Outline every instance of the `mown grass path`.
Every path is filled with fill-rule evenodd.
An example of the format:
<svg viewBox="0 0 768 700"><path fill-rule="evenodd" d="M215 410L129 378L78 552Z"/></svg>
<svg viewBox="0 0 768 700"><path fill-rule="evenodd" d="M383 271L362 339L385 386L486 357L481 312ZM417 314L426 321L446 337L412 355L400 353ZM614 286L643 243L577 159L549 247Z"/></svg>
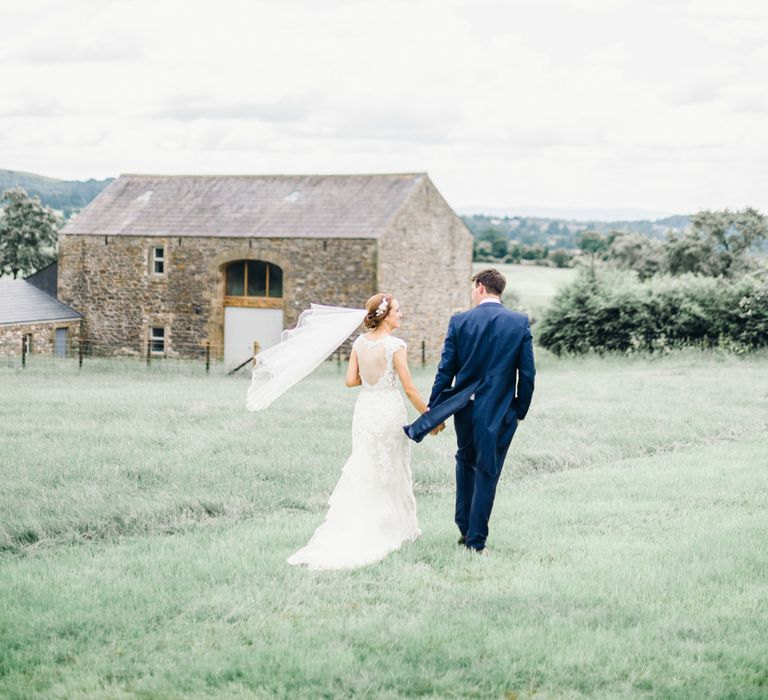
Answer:
<svg viewBox="0 0 768 700"><path fill-rule="evenodd" d="M662 359L593 359L557 361L542 355L535 406L513 443L491 524L490 558L468 556L454 544L451 431L414 448L414 473L423 538L377 565L346 573L315 573L286 566L285 557L305 542L323 516L324 505L350 447L349 424L356 391L345 390L335 366L324 367L263 415L243 410L245 380L115 366L104 372L43 365L0 373L0 480L0 696L15 697L564 697L765 697L768 693L768 543L768 362L693 353ZM420 371L417 381L426 390L432 374Z"/></svg>

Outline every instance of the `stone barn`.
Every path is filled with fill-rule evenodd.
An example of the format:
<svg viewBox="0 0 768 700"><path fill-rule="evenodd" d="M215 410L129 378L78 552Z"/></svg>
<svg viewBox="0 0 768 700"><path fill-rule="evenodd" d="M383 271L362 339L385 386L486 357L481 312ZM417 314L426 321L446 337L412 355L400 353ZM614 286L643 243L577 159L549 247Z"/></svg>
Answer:
<svg viewBox="0 0 768 700"><path fill-rule="evenodd" d="M294 326L299 315L311 302L360 308L377 291L391 292L399 299L405 317L400 333L409 343L411 358L419 359L423 340L428 361L437 359L450 315L468 307L473 235L439 193L426 174L404 174L279 176L180 176L122 175L114 181L61 231L59 239L58 298L84 315L83 332L96 352L111 354L199 357L208 343L212 357L223 358L228 367L236 366L252 356L254 341L264 348L279 341L281 330Z"/></svg>
<svg viewBox="0 0 768 700"><path fill-rule="evenodd" d="M25 353L65 357L72 352L77 352L76 342L80 335L81 314L59 301L49 293L55 291L56 263L25 279L0 279L0 356L19 356Z"/></svg>

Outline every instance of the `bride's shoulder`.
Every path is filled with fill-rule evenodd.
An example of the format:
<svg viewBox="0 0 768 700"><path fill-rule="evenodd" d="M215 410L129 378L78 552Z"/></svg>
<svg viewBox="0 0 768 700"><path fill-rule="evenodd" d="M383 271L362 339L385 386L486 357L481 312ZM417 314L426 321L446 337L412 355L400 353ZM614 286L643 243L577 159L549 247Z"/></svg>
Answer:
<svg viewBox="0 0 768 700"><path fill-rule="evenodd" d="M355 348L359 347L365 340L369 343L372 342L370 338L370 332L365 333L360 333L354 341L352 347Z"/></svg>
<svg viewBox="0 0 768 700"><path fill-rule="evenodd" d="M392 335L388 336L388 342L391 347L396 350L403 348L407 348L407 344L406 341L399 337Z"/></svg>

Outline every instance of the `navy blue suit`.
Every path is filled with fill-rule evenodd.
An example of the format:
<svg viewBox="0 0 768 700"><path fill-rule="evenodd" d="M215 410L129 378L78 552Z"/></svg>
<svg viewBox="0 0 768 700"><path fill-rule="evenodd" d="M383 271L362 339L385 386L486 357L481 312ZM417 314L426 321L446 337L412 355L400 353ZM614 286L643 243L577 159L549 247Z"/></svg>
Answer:
<svg viewBox="0 0 768 700"><path fill-rule="evenodd" d="M409 438L418 442L453 414L457 438L456 469L457 488L455 520L468 546L479 550L484 548L497 484L510 443L520 420L527 415L534 389L535 369L529 320L524 314L508 310L499 303L489 301L451 317L429 403L429 411L404 429Z"/></svg>

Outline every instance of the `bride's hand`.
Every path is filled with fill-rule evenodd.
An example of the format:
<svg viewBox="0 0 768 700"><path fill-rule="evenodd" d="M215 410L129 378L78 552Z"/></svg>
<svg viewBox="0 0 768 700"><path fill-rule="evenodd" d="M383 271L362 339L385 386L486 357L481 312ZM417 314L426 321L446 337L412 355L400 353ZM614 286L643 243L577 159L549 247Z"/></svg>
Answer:
<svg viewBox="0 0 768 700"><path fill-rule="evenodd" d="M437 435L445 429L445 423L443 422L432 430L430 434L433 435Z"/></svg>

